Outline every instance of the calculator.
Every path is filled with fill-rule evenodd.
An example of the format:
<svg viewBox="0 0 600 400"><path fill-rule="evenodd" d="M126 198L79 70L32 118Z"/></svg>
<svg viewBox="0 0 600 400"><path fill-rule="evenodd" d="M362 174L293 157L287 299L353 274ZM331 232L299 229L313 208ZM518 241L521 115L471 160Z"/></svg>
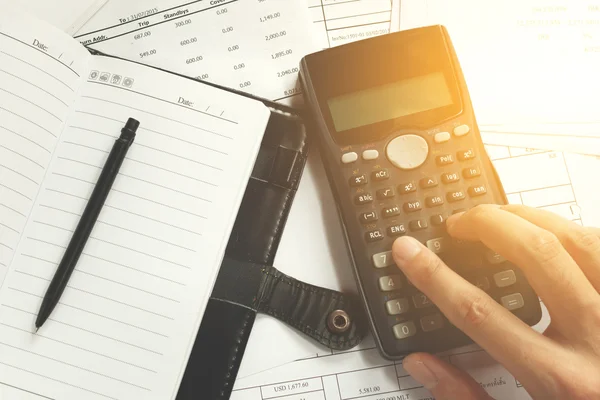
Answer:
<svg viewBox="0 0 600 400"><path fill-rule="evenodd" d="M482 204L507 204L507 198L498 176L482 142L468 90L455 50L445 26L435 25L387 34L331 48L305 56L300 62L300 77L312 135L316 141L341 220L357 284L377 347L385 359L396 360L416 351L440 352L472 343L471 339L450 323L431 301L411 284L394 263L391 252L393 241L404 234L414 237L434 252L451 268L531 326L539 322L542 314L539 299L518 267L478 243L457 241L446 234L445 221L451 215Z"/></svg>

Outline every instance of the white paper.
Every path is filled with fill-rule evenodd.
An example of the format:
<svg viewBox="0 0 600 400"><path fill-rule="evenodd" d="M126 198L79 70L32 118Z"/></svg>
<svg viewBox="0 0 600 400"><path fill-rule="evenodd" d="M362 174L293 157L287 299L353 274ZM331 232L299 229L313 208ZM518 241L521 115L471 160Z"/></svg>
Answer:
<svg viewBox="0 0 600 400"><path fill-rule="evenodd" d="M113 55L165 69L290 105L301 100L298 78L299 61L305 55L316 49L309 28L308 12L302 1L236 1L210 2L206 1L184 2L177 0L163 0L150 4L142 0L129 1L111 1L77 33L76 38L89 47Z"/></svg>
<svg viewBox="0 0 600 400"><path fill-rule="evenodd" d="M21 7L29 13L53 25L71 35L80 29L108 0L54 0L50 1L44 0L11 0L11 4L13 4Z"/></svg>
<svg viewBox="0 0 600 400"><path fill-rule="evenodd" d="M324 49L397 31L400 23L399 16L400 0L358 0L354 1L336 0L305 0L308 4L314 32L320 47Z"/></svg>
<svg viewBox="0 0 600 400"><path fill-rule="evenodd" d="M193 81L119 59L91 56L74 39L62 57L49 28L26 29L41 23L7 11L0 16L0 50L15 56L40 57L32 46L39 32L49 51L34 65L45 71L83 77L85 81L75 87L77 96L59 113L59 105L49 100L41 104L64 119L64 130L42 120L56 140L32 137L37 144L47 141L51 156L32 202L27 220L0 291L0 384L55 399L169 399L175 396L236 217L271 112L261 103ZM41 330L34 335L34 322L43 296L91 194L107 156L129 116L142 123L58 306ZM1 80L11 83L24 77L32 80L42 76L18 71L19 63L5 62L1 65L15 75ZM26 105L2 96L2 106L20 114L42 115L42 111L31 112ZM61 89L58 84L46 90L60 102ZM35 130L23 123L11 125L18 133ZM20 53L13 48L15 44L4 35L18 39ZM61 65L49 56L74 63ZM81 52L75 59L73 48Z"/></svg>
<svg viewBox="0 0 600 400"><path fill-rule="evenodd" d="M11 6L7 3L0 2L3 12L0 18L0 286L19 241L58 139L76 96L78 88L87 65L87 51L57 29L43 29L37 25L27 26L27 34L18 23L23 21L22 16L11 20L8 13L3 13Z"/></svg>
<svg viewBox="0 0 600 400"><path fill-rule="evenodd" d="M600 154L600 126L595 99L600 88L597 72L600 68L600 3L595 1L539 0L510 0L491 4L474 0L445 1L441 0L402 0L401 30L434 24L446 25L457 52L469 89L480 128L484 132L490 131L494 134L487 136L496 144L539 147L547 149L557 149L586 153Z"/></svg>
<svg viewBox="0 0 600 400"><path fill-rule="evenodd" d="M306 352L305 359L237 380L232 400L298 399L325 400L428 399L431 395L407 375L399 362L392 363L380 357L370 336L356 348L346 352L333 352L308 340L294 335L271 337L265 331L261 340L278 342L282 349L298 348ZM590 185L594 170L600 169L600 158L596 157L500 146L486 146L497 168L511 203L522 204L549 210L586 226L600 226L600 214L596 206L600 198L600 193ZM313 159L314 172L308 175L308 182L299 190L304 191L301 198L315 198L314 202L293 208L288 226L283 237L276 265L284 271L304 280L337 290L355 291L349 260L345 255L345 246L326 181L319 172L318 160ZM476 378L496 400L531 399L511 374L475 344L441 354L444 359L465 369ZM543 330L550 321L543 303L543 320L534 329Z"/></svg>

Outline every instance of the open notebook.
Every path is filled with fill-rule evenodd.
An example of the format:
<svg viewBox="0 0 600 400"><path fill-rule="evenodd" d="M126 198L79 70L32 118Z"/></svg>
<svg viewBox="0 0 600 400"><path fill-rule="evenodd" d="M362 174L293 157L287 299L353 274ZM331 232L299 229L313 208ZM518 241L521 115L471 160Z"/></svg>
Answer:
<svg viewBox="0 0 600 400"><path fill-rule="evenodd" d="M0 2L0 216L0 384L51 399L170 399L174 397L209 296L271 112L262 103L165 72L109 57L92 56L74 39ZM74 230L112 145L129 116L141 121L140 128L81 258L59 305L38 334L34 334L34 321L43 296Z"/></svg>

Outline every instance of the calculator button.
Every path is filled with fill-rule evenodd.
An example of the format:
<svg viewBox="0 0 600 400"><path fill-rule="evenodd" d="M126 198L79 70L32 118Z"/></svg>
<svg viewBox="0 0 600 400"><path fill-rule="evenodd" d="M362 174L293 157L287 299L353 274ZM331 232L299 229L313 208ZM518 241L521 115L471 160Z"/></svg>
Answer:
<svg viewBox="0 0 600 400"><path fill-rule="evenodd" d="M378 199L386 199L394 197L394 192L393 188L385 188L378 190L376 193Z"/></svg>
<svg viewBox="0 0 600 400"><path fill-rule="evenodd" d="M454 183L460 181L460 177L459 174L455 173L445 173L447 174L443 174L441 178L443 183L446 184Z"/></svg>
<svg viewBox="0 0 600 400"><path fill-rule="evenodd" d="M449 141L451 138L451 136L449 132L442 132L435 134L434 139L434 141L437 143L443 143Z"/></svg>
<svg viewBox="0 0 600 400"><path fill-rule="evenodd" d="M400 288L401 288L401 276L399 275L394 275L390 276L385 276L380 278L379 280L379 284L380 290L386 292L396 290Z"/></svg>
<svg viewBox="0 0 600 400"><path fill-rule="evenodd" d="M516 276L514 271L513 270L509 270L507 271L499 272L493 276L494 281L497 287L502 288L510 286L516 283Z"/></svg>
<svg viewBox="0 0 600 400"><path fill-rule="evenodd" d="M368 161L377 159L379 156L379 152L376 150L365 150L362 155L363 159Z"/></svg>
<svg viewBox="0 0 600 400"><path fill-rule="evenodd" d="M414 220L409 223L409 227L411 231L418 231L426 229L428 226L427 221L423 220Z"/></svg>
<svg viewBox="0 0 600 400"><path fill-rule="evenodd" d="M422 180L421 178L420 184L421 188L425 189L428 188L436 187L438 184L437 180L434 178L423 178Z"/></svg>
<svg viewBox="0 0 600 400"><path fill-rule="evenodd" d="M363 223L368 223L373 222L378 220L378 217L376 212L374 211L370 211L372 212L362 213L360 216L360 221Z"/></svg>
<svg viewBox="0 0 600 400"><path fill-rule="evenodd" d="M502 297L501 300L502 305L509 310L513 310L521 308L524 306L524 300L521 294L520 293L516 293L506 296Z"/></svg>
<svg viewBox="0 0 600 400"><path fill-rule="evenodd" d="M379 230L370 231L365 233L365 240L370 243L378 241L383 239L384 235L382 231L378 229Z"/></svg>
<svg viewBox="0 0 600 400"><path fill-rule="evenodd" d="M349 179L349 182L350 186L355 187L364 185L368 183L368 180L367 175L364 174L360 175L354 176Z"/></svg>
<svg viewBox="0 0 600 400"><path fill-rule="evenodd" d="M341 161L345 164L349 164L354 162L358 160L358 156L357 153L353 152L349 152L342 155Z"/></svg>
<svg viewBox="0 0 600 400"><path fill-rule="evenodd" d="M422 328L424 332L428 332L433 331L440 329L444 326L444 322L441 314L432 314L434 315L425 316L420 319L420 323Z"/></svg>
<svg viewBox="0 0 600 400"><path fill-rule="evenodd" d="M433 252L437 254L441 253L447 250L447 249L449 245L448 241L444 238L437 238L426 241L426 246Z"/></svg>
<svg viewBox="0 0 600 400"><path fill-rule="evenodd" d="M435 196L431 197L427 197L425 202L427 207L435 207L440 206L444 204L444 201L442 197L440 196Z"/></svg>
<svg viewBox="0 0 600 400"><path fill-rule="evenodd" d="M480 289L484 291L488 291L490 288L490 283L488 278L486 277L476 277L478 278L471 279L470 282L472 284Z"/></svg>
<svg viewBox="0 0 600 400"><path fill-rule="evenodd" d="M420 211L422 208L421 202L419 201L415 201L413 202L409 202L405 203L403 207L405 212L410 213Z"/></svg>
<svg viewBox="0 0 600 400"><path fill-rule="evenodd" d="M481 171L476 167L471 167L463 170L463 176L467 179L472 179L480 176L481 175Z"/></svg>
<svg viewBox="0 0 600 400"><path fill-rule="evenodd" d="M412 321L402 323L398 324L393 327L393 331L396 338L400 340L403 339L410 337L416 334L416 327Z"/></svg>
<svg viewBox="0 0 600 400"><path fill-rule="evenodd" d="M463 213L467 211L467 209L465 208L461 208L459 209L453 210L452 214L454 214Z"/></svg>
<svg viewBox="0 0 600 400"><path fill-rule="evenodd" d="M422 293L418 293L412 297L415 307L419 309L425 308L433 306L433 304L429 299L429 298Z"/></svg>
<svg viewBox="0 0 600 400"><path fill-rule="evenodd" d="M454 135L459 137L468 134L470 131L470 129L468 125L460 125L454 129Z"/></svg>
<svg viewBox="0 0 600 400"><path fill-rule="evenodd" d="M397 136L389 143L386 150L389 161L395 166L401 169L409 170L420 167L426 160L429 152L429 146L426 140L420 136L412 134Z"/></svg>
<svg viewBox="0 0 600 400"><path fill-rule="evenodd" d="M406 227L402 224L398 224L396 225L392 225L387 228L387 232L389 236L394 237L400 236L406 234Z"/></svg>
<svg viewBox="0 0 600 400"><path fill-rule="evenodd" d="M393 315L397 315L402 314L408 311L409 307L409 304L407 299L403 298L402 299L398 299L392 300L386 302L386 307L388 314Z"/></svg>
<svg viewBox="0 0 600 400"><path fill-rule="evenodd" d="M452 155L448 154L449 155L444 155L438 156L436 157L436 161L437 165L442 166L446 165L451 164L454 162L454 158Z"/></svg>
<svg viewBox="0 0 600 400"><path fill-rule="evenodd" d="M400 214L401 212L400 208L398 206L394 206L392 207L385 208L382 210L382 214L384 218L388 218L396 216Z"/></svg>
<svg viewBox="0 0 600 400"><path fill-rule="evenodd" d="M485 195L487 192L485 185L481 185L477 186L469 187L468 192L471 197L475 197Z"/></svg>
<svg viewBox="0 0 600 400"><path fill-rule="evenodd" d="M438 214L436 215L435 215L430 218L431 220L432 225L437 226L442 225L445 221L444 215Z"/></svg>
<svg viewBox="0 0 600 400"><path fill-rule="evenodd" d="M476 157L473 149L468 149L470 150L459 151L457 154L457 158L461 161L465 161L473 159Z"/></svg>
<svg viewBox="0 0 600 400"><path fill-rule="evenodd" d="M373 201L373 197L372 194L368 193L364 193L364 194L357 195L355 198L355 203L358 205L362 205L370 203Z"/></svg>
<svg viewBox="0 0 600 400"><path fill-rule="evenodd" d="M376 254L372 256L373 263L376 268L384 268L393 265L394 263L391 250L386 252L384 252Z"/></svg>
<svg viewBox="0 0 600 400"><path fill-rule="evenodd" d="M494 251L488 250L485 255L486 259L489 263L494 265L496 264L500 264L506 261L506 259Z"/></svg>
<svg viewBox="0 0 600 400"><path fill-rule="evenodd" d="M388 170L384 169L380 170L379 170L372 173L373 180L376 181L381 181L389 179L390 176Z"/></svg>
<svg viewBox="0 0 600 400"><path fill-rule="evenodd" d="M405 194L413 192L417 190L416 184L413 182L409 182L399 185L398 190L398 192L401 194Z"/></svg>
<svg viewBox="0 0 600 400"><path fill-rule="evenodd" d="M463 191L461 190L457 191L450 192L447 194L447 198L449 202L454 202L462 200L466 197Z"/></svg>

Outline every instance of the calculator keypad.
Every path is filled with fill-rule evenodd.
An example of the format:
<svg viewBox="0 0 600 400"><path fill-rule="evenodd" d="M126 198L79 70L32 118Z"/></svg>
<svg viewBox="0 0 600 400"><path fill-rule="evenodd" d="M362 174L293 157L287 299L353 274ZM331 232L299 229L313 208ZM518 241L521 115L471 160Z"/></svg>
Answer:
<svg viewBox="0 0 600 400"><path fill-rule="evenodd" d="M480 289L489 293L495 290L503 290L498 299L507 310L517 310L525 306L522 294L518 292L518 277L512 269L502 270L501 266L506 260L491 251L476 253L470 251L469 244L450 239L445 232L445 221L450 215L467 210L477 204L485 201L489 191L482 174L477 152L462 138L470 132L469 125L462 125L450 130L434 134L428 149L431 154L431 168L425 173L401 171L402 169L415 170L422 161L407 153L405 160L401 156L403 143L412 141L420 146L417 153L423 150L425 145L418 139L409 135L404 139L395 140L394 148L385 150L389 160L391 150L394 155L387 168L379 151L370 148L359 153L349 152L342 155L342 163L354 163L348 184L358 211L356 215L364 229L364 240L372 247L371 262L377 278L375 285L381 296L380 306L390 319L390 328L396 340L402 340L416 335L419 331L427 333L440 331L449 325L437 308L426 295L417 290L396 267L391 250L391 244L395 238L411 233L418 237L428 237L422 241L431 251L441 256L454 252L461 253L460 266L447 264L459 272L469 269L471 275L464 278ZM394 181L394 173L410 177L405 181ZM480 268L483 263L496 267L492 271ZM453 141L467 144L459 147Z"/></svg>

